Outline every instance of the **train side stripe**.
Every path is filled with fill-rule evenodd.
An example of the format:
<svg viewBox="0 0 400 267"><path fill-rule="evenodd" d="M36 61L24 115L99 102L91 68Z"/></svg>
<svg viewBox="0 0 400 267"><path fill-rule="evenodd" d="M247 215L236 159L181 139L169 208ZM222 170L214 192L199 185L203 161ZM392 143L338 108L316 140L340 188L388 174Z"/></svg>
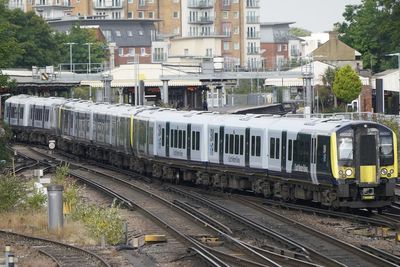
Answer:
<svg viewBox="0 0 400 267"><path fill-rule="evenodd" d="M331 136L331 140L330 144L331 152L330 150L331 156L331 165L332 173L333 177L337 179L339 178L338 163L337 148L336 133L334 132Z"/></svg>

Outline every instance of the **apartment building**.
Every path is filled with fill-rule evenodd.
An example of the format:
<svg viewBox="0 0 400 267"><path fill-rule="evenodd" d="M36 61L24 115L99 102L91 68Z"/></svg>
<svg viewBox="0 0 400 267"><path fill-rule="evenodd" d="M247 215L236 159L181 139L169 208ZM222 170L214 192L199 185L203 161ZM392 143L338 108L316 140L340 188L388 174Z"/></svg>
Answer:
<svg viewBox="0 0 400 267"><path fill-rule="evenodd" d="M221 56L225 58L225 62L232 65L250 68L255 68L261 65L260 46L260 24L259 19L260 11L259 0L10 0L9 4L10 8L20 8L25 11L34 10L39 15L48 20L59 19L64 16L93 16L106 19L141 19L160 20L156 25L157 36L171 40L173 38L184 38L186 43L191 39L194 44L202 37L214 37L221 40L220 56L211 46L203 57ZM169 45L157 44L152 50L162 56L155 56L158 62L165 60L168 56ZM170 45L174 43L168 41Z"/></svg>

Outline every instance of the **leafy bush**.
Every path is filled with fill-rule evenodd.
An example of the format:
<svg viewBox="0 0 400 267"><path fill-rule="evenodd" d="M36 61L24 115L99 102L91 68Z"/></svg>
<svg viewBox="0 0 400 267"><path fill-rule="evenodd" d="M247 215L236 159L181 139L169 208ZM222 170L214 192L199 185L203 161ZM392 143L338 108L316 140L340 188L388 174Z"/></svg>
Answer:
<svg viewBox="0 0 400 267"><path fill-rule="evenodd" d="M69 164L67 163L65 163L58 166L57 166L54 177L52 182L53 184L64 185L69 174Z"/></svg>
<svg viewBox="0 0 400 267"><path fill-rule="evenodd" d="M9 175L4 176L0 176L0 212L9 211L13 209L17 208L23 203L23 199L26 194L26 183L21 182L20 178Z"/></svg>
<svg viewBox="0 0 400 267"><path fill-rule="evenodd" d="M36 211L42 208L45 204L47 200L47 196L43 193L40 191L36 189L34 189L32 193L28 196L26 198L26 208L30 210Z"/></svg>
<svg viewBox="0 0 400 267"><path fill-rule="evenodd" d="M107 209L90 205L80 204L75 210L72 214L73 219L82 221L88 229L91 234L99 241L103 236L108 244L115 245L119 243L123 235L123 221L121 217L118 212L118 208L114 206Z"/></svg>

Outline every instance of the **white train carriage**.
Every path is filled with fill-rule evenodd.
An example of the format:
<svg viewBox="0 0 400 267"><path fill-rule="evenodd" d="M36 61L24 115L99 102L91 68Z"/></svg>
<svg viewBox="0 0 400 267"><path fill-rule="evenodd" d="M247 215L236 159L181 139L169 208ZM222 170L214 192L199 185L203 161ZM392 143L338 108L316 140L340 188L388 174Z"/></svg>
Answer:
<svg viewBox="0 0 400 267"><path fill-rule="evenodd" d="M22 126L26 127L28 126L29 108L27 108L27 105L29 105L29 102L32 98L32 96L24 95L17 95L19 96L14 96L9 98L5 101L4 120L6 122L11 126Z"/></svg>

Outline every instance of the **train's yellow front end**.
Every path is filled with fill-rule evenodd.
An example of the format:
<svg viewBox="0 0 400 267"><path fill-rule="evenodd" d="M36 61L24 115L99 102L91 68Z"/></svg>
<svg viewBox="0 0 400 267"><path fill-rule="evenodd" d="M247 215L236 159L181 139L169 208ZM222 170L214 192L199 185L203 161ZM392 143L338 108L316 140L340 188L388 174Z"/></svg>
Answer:
<svg viewBox="0 0 400 267"><path fill-rule="evenodd" d="M379 124L367 122L356 122L339 129L331 135L331 158L332 176L337 182L338 187L337 192L339 200L341 206L353 208L382 208L390 205L394 198L395 194L394 192L398 170L397 155L397 138L394 132L388 128Z"/></svg>

